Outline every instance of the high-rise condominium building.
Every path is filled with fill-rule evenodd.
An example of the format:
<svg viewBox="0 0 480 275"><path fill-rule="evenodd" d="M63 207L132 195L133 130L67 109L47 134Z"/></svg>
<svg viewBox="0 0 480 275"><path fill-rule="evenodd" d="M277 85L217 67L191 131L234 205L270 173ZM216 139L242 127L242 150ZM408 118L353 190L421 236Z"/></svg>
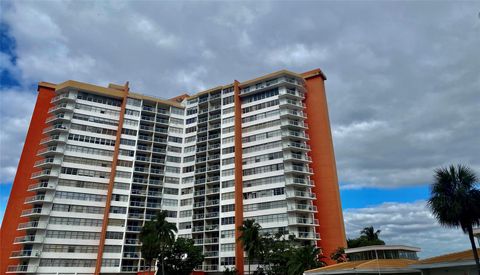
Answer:
<svg viewBox="0 0 480 275"><path fill-rule="evenodd" d="M346 244L324 85L325 75L317 69L302 74L281 71L250 80L217 87L192 95L183 95L166 100L130 92L128 86L111 85L104 87L72 81L56 84L39 82L37 100L3 221L1 235L1 273L58 274L134 274L145 265L140 252L139 233L144 223L154 217L160 209L168 211L168 220L178 227L178 236L191 238L202 248L205 258L198 270L208 272L220 272L227 268L235 267L243 274L244 254L241 245L236 245L239 235L238 227L247 219L255 219L262 227L264 232L293 234L300 240L320 246L327 256L336 248Z"/></svg>

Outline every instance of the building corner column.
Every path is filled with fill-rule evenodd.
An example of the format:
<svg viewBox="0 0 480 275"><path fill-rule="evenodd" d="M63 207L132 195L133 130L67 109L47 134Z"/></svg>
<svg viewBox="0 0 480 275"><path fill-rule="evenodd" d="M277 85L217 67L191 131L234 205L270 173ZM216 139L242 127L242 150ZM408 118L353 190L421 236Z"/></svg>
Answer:
<svg viewBox="0 0 480 275"><path fill-rule="evenodd" d="M236 79L234 82L234 99L235 109L234 130L235 136L234 140L235 158L234 162L235 166L235 174L234 172L235 180L235 227L235 265L237 270L237 274L242 275L244 274L244 255L243 244L239 239L241 235L240 227L243 225L243 179L242 156L242 113L239 82Z"/></svg>

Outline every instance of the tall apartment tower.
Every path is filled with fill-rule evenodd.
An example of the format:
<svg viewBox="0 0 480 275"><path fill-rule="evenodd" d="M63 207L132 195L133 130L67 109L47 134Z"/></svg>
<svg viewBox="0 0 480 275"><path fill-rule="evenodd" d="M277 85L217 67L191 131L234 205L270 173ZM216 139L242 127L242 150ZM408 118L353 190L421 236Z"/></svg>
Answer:
<svg viewBox="0 0 480 275"><path fill-rule="evenodd" d="M318 244L327 256L339 246L345 246L345 236L324 85L325 75L317 69L301 74L283 70L251 80L217 87L190 96L186 95L166 100L130 92L129 87L111 84L105 87L72 81L56 84L41 82L38 86L38 96L1 229L1 273L35 274L136 274L144 265L140 251L139 235L142 225L162 209L168 211L168 220L178 226L178 236L191 238L202 248L205 258L198 270L213 274L235 266L242 275L244 268L244 254L240 245L236 245L239 234L238 228L245 219L255 219L265 232L293 234L301 241Z"/></svg>

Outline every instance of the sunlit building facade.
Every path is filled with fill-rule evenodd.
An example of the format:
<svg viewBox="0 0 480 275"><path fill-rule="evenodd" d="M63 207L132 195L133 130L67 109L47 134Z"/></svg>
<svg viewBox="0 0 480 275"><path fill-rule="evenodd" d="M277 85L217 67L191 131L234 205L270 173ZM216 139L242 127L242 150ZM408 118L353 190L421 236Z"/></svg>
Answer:
<svg viewBox="0 0 480 275"><path fill-rule="evenodd" d="M130 92L129 87L111 84L107 87L72 81L56 84L41 82L38 87L38 97L2 225L1 273L56 274L135 274L145 265L140 252L139 233L144 223L153 218L160 209L167 211L169 221L176 224L179 236L193 239L202 249L206 260L197 270L207 272L221 272L226 268L235 267L242 272L244 265L244 254L241 246L236 244L239 234L238 228L245 219L255 219L262 227L264 233L294 234L298 239L319 245L327 255L340 246L345 246L345 237L324 85L325 75L318 69L303 74L281 71L250 80L217 87L191 95L184 95L166 100Z"/></svg>

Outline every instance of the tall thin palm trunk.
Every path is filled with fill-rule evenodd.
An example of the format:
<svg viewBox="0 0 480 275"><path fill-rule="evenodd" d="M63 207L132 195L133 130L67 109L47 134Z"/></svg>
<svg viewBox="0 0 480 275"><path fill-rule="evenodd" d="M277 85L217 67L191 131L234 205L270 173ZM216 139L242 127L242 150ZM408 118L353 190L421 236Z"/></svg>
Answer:
<svg viewBox="0 0 480 275"><path fill-rule="evenodd" d="M476 264L478 274L480 275L480 263L478 253L477 251L475 242L473 232L473 227L471 226L469 226L467 230L468 230L468 233L470 241L472 248L473 253Z"/></svg>

